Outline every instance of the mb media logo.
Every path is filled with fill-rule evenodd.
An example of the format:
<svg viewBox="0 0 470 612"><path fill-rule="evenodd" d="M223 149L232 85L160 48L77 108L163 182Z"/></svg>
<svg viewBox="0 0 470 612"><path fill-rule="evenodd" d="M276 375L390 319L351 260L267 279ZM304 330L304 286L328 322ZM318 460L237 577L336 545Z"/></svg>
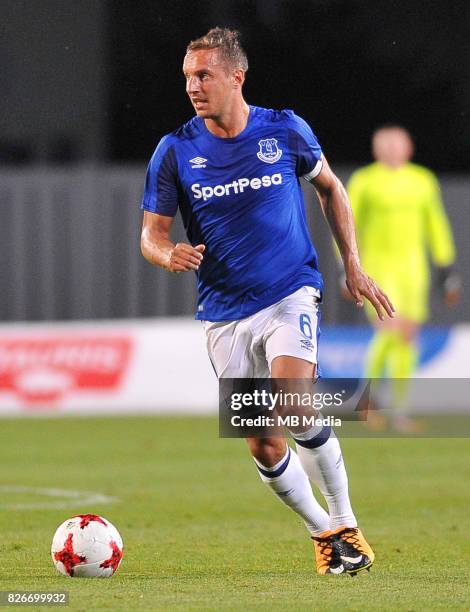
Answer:
<svg viewBox="0 0 470 612"><path fill-rule="evenodd" d="M206 163L208 160L202 157L198 156L190 160L191 165L192 169L201 168L206 168Z"/></svg>

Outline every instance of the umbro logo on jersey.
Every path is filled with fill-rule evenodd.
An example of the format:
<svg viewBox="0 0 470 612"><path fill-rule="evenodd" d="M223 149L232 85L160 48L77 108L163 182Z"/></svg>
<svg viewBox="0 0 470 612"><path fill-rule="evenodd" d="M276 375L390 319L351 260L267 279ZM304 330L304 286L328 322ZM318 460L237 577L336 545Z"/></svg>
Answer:
<svg viewBox="0 0 470 612"><path fill-rule="evenodd" d="M206 163L208 160L202 157L198 156L188 161L192 164L191 169L200 168L204 168L206 167Z"/></svg>
<svg viewBox="0 0 470 612"><path fill-rule="evenodd" d="M278 148L277 143L277 139L273 138L269 138L267 139L263 139L258 142L260 148L258 152L257 151L257 156L260 160L270 164L274 163L280 159L282 155L282 150Z"/></svg>

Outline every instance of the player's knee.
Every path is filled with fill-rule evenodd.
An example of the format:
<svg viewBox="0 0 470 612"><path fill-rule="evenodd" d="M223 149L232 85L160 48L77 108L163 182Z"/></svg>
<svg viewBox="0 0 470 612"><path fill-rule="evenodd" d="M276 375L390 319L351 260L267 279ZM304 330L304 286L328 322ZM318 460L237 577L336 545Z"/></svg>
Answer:
<svg viewBox="0 0 470 612"><path fill-rule="evenodd" d="M287 444L284 438L247 438L247 442L251 453L260 463L267 467L272 467L284 457L286 452Z"/></svg>
<svg viewBox="0 0 470 612"><path fill-rule="evenodd" d="M419 329L419 326L413 322L407 320L401 327L399 331L400 336L402 341L408 344L412 344L416 342Z"/></svg>

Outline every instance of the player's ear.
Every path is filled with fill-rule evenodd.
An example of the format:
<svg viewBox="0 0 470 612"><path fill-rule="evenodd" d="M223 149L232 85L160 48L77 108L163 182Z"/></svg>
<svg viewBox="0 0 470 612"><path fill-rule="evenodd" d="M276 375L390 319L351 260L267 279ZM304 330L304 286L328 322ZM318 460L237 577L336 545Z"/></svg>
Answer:
<svg viewBox="0 0 470 612"><path fill-rule="evenodd" d="M242 69L238 69L234 71L232 75L232 80L234 87L235 88L242 87L243 84L245 79L245 71L241 70Z"/></svg>

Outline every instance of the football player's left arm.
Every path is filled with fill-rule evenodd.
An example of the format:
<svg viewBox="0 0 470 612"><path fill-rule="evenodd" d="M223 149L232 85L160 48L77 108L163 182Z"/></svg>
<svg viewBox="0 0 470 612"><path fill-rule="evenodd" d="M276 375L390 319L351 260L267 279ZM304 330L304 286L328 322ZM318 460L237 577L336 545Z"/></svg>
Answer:
<svg viewBox="0 0 470 612"><path fill-rule="evenodd" d="M425 222L427 243L433 262L437 268L437 282L446 304L452 306L459 302L461 290L461 278L454 268L455 256L455 245L449 221L443 204L438 182L434 175L429 175L429 192L425 209Z"/></svg>
<svg viewBox="0 0 470 612"><path fill-rule="evenodd" d="M369 300L374 307L379 318L383 320L385 316L383 310L390 317L394 317L394 308L389 298L363 270L360 263L352 212L349 200L345 189L341 182L332 171L324 156L322 169L318 175L309 181L314 185L325 217L330 227L342 258L346 277L346 284L358 306L363 306L363 297Z"/></svg>
<svg viewBox="0 0 470 612"><path fill-rule="evenodd" d="M352 212L355 229L356 239L360 248L363 237L367 231L365 227L367 221L367 217L364 213L364 208L363 204L364 182L363 176L360 170L353 173L345 186ZM339 284L342 297L349 301L354 300L346 285L346 276L339 249L333 238L333 249L338 261L339 275Z"/></svg>

